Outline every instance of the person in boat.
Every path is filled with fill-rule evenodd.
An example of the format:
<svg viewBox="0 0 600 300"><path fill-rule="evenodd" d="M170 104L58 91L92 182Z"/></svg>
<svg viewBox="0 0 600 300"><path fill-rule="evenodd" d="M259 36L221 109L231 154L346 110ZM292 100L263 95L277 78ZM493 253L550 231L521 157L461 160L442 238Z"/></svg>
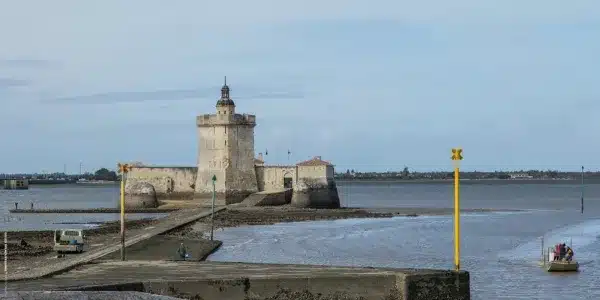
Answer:
<svg viewBox="0 0 600 300"><path fill-rule="evenodd" d="M563 260L565 258L566 252L566 245L567 244L563 243L561 245L560 243L559 256L559 260Z"/></svg>
<svg viewBox="0 0 600 300"><path fill-rule="evenodd" d="M570 246L569 248L567 245L566 250L566 260L570 262L570 260L571 262L574 254L573 251Z"/></svg>
<svg viewBox="0 0 600 300"><path fill-rule="evenodd" d="M560 259L560 244L556 244L555 246L554 253L554 259L552 260L556 261Z"/></svg>

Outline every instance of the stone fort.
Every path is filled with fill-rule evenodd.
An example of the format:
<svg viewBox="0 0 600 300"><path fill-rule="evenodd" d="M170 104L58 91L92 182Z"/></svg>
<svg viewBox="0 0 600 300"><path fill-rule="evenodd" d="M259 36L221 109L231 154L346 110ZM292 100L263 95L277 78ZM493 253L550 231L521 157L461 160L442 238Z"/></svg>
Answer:
<svg viewBox="0 0 600 300"><path fill-rule="evenodd" d="M297 207L328 208L336 208L340 206L339 198L334 178L334 166L317 155L309 160L300 162L294 165L266 165L261 152L256 158L254 144L254 129L256 125L256 115L236 114L236 106L230 95L230 89L226 81L221 90L221 95L216 104L216 113L199 115L196 120L198 143L197 166L183 167L146 165L139 163L134 163L126 178L126 206L131 208L136 207L156 207L160 200L187 200L202 205L211 205L213 193L213 176L217 177L215 183L216 205L226 205L239 203L251 206L276 205L290 204Z"/></svg>

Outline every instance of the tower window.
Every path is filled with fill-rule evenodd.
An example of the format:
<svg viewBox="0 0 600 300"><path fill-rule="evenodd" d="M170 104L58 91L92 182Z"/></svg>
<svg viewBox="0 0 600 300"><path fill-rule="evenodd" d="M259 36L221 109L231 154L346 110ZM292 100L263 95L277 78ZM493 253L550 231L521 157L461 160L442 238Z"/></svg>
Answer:
<svg viewBox="0 0 600 300"><path fill-rule="evenodd" d="M227 141L224 142L225 146L227 146Z"/></svg>

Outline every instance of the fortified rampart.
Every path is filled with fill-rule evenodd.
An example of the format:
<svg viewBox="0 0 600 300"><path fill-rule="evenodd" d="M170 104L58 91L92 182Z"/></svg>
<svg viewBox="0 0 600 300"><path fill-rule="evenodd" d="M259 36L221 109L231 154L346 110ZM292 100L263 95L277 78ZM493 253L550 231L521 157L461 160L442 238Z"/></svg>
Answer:
<svg viewBox="0 0 600 300"><path fill-rule="evenodd" d="M235 114L231 115L223 114L205 114L203 115L197 116L196 120L197 126L202 126L211 127L215 125L221 125L244 124L256 124L256 116L247 114Z"/></svg>
<svg viewBox="0 0 600 300"><path fill-rule="evenodd" d="M340 206L338 193L334 178L334 166L328 162L321 160L320 155L310 160L303 162L297 164L297 181L295 182L293 196L291 202L292 206L301 207L330 208L336 208Z"/></svg>
<svg viewBox="0 0 600 300"><path fill-rule="evenodd" d="M259 191L271 191L282 190L286 188L293 188L293 184L296 182L297 174L297 166L272 166L258 165L255 167L256 171Z"/></svg>
<svg viewBox="0 0 600 300"><path fill-rule="evenodd" d="M196 178L197 168L193 167L167 166L156 166L138 165L131 168L127 176L126 185L126 194L136 194L131 189L136 183L143 182L151 184L155 188L156 195L159 200L170 199L193 199L194 190L194 186Z"/></svg>
<svg viewBox="0 0 600 300"><path fill-rule="evenodd" d="M196 117L198 137L197 167L153 166L138 164L127 174L126 193L130 202L128 207L145 206L151 201L151 194L155 193L158 200L193 200L206 205L211 204L213 192L213 175L217 179L214 187L217 205L240 203L249 196L258 192L270 192L281 194L282 191L292 189L294 194L289 201L292 205L300 207L339 207L339 198L333 177L334 169L333 165L317 156L310 160L293 165L275 166L265 165L262 153L255 159L254 136L254 128L256 124L256 116L248 114L236 114L235 104L231 98L229 88L226 83L221 90L221 97L217 102L215 114L204 114ZM263 201L260 203L281 203L278 201ZM268 199L265 193L260 197Z"/></svg>

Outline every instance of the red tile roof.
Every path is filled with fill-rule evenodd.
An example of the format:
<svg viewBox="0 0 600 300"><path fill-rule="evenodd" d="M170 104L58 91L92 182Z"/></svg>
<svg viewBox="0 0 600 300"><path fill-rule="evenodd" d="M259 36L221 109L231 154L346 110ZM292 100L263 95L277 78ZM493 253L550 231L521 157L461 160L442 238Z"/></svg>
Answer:
<svg viewBox="0 0 600 300"><path fill-rule="evenodd" d="M311 159L297 163L297 166L331 166L332 164L330 162L322 160L321 157L322 156L316 156Z"/></svg>

